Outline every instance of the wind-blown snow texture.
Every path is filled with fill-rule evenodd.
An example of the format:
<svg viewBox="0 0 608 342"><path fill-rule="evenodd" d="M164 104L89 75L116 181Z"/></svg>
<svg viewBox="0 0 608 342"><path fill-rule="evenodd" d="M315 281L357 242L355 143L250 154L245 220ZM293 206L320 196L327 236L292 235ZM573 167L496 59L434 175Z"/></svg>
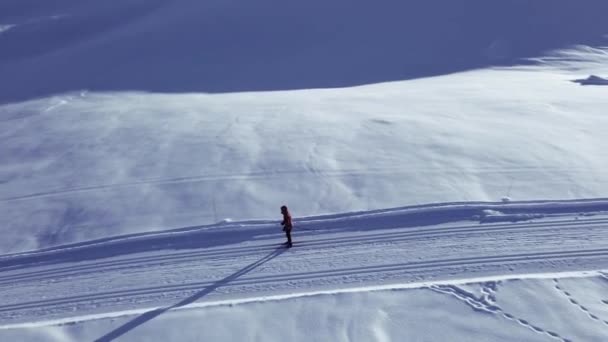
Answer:
<svg viewBox="0 0 608 342"><path fill-rule="evenodd" d="M0 256L0 339L24 341L275 340L448 340L605 341L608 318L605 294L608 247L605 233L608 189L607 88L602 86L608 74L608 3L604 0L466 0L368 1L188 0L4 0L0 2ZM296 247L291 250L276 249L282 238L275 221L281 204L288 204L296 218Z"/></svg>
<svg viewBox="0 0 608 342"><path fill-rule="evenodd" d="M606 137L608 99L603 88L582 87L568 81L573 79L571 72L523 70L486 70L434 78L345 89L212 95L192 94L173 95L140 93L72 93L0 107L0 142L2 146L0 212L6 232L0 246L5 251L18 251L124 233L182 227L214 222L226 218L240 219L278 217L278 206L288 203L297 217L332 212L375 209L427 202L512 199L563 199L603 197L608 191L608 141Z"/></svg>

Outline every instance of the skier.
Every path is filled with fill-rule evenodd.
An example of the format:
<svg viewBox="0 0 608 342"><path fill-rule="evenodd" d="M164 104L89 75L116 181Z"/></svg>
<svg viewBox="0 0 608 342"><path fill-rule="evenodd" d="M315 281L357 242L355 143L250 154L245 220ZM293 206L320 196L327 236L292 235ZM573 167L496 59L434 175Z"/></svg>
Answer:
<svg viewBox="0 0 608 342"><path fill-rule="evenodd" d="M281 224L283 227L283 231L285 232L287 239L286 245L289 247L292 247L292 244L291 231L293 227L290 213L289 212L287 206L283 205L282 207L281 205L281 212L283 216L283 222L282 220Z"/></svg>

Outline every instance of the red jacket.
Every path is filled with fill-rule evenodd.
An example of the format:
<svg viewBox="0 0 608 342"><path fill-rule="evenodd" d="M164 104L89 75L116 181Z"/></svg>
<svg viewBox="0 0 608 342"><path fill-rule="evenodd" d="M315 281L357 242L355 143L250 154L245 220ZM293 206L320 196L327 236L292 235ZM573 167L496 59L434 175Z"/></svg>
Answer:
<svg viewBox="0 0 608 342"><path fill-rule="evenodd" d="M283 228L288 229L290 230L293 228L292 223L291 216L288 211L286 211L282 213L283 215L283 221L280 223L285 227Z"/></svg>

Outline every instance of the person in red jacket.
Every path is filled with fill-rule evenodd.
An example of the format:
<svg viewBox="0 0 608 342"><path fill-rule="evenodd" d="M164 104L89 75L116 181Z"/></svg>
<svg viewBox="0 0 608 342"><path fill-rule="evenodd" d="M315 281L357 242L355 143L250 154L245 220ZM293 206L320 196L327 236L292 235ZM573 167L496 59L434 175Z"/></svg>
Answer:
<svg viewBox="0 0 608 342"><path fill-rule="evenodd" d="M287 241L286 243L288 247L292 247L292 244L291 231L293 227L290 213L289 212L287 206L283 205L282 207L281 205L281 212L283 216L283 222L282 220L281 224L283 227L283 231L286 233Z"/></svg>

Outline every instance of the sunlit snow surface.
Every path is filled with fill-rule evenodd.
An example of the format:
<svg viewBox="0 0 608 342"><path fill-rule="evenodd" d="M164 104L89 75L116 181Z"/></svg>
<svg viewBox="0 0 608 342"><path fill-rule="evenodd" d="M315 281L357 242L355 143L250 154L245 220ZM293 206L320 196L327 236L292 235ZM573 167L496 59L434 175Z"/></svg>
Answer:
<svg viewBox="0 0 608 342"><path fill-rule="evenodd" d="M605 1L504 2L470 1L467 7L455 2L288 2L262 0L242 5L220 1L37 1L0 1L0 339L4 341L522 341L608 341L606 198L608 191L608 103ZM296 247L288 252L278 247L282 237L278 224L280 205L288 204L294 214Z"/></svg>
<svg viewBox="0 0 608 342"><path fill-rule="evenodd" d="M533 67L474 71L440 77L340 89L206 95L202 94L102 93L82 92L0 106L0 188L0 209L5 237L0 246L5 252L39 248L116 234L181 227L215 222L225 218L239 219L276 217L280 204L289 204L295 216L374 209L429 202L514 199L564 199L603 197L608 191L608 141L606 137L608 98L605 87L583 87L570 81L583 75L602 74L606 59L605 50L581 52L590 62L569 62L573 70L558 69L556 60Z"/></svg>
<svg viewBox="0 0 608 342"><path fill-rule="evenodd" d="M519 340L554 338L561 340L603 340L608 332L608 300L603 296L608 283L605 271L608 266L608 199L486 203L475 202L439 204L301 218L295 219L294 247L287 250L277 221L268 220L225 222L214 225L112 237L28 252L0 255L0 286L2 297L0 308L0 339L65 341L212 340L226 341L290 339L322 341L329 337L342 341L457 338L499 341L515 336Z"/></svg>
<svg viewBox="0 0 608 342"><path fill-rule="evenodd" d="M537 67L481 70L434 78L342 89L213 95L79 92L2 106L2 180L1 215L5 221L4 252L48 247L118 234L186 227L194 232L202 224L232 218L276 218L279 204L288 203L297 217L327 212L345 212L438 201L505 200L505 206L513 199L601 197L607 192L607 124L605 87L582 87L571 80L603 72L597 68L564 69L542 64ZM492 280L470 285L431 283L412 289L328 293L160 312L140 310L146 302L135 302L138 311L128 313L130 301L120 296L106 298L98 308L85 297L73 305L73 313L64 323L44 323L44 319L69 311L69 301L56 312L41 303L59 303L72 293L105 293L127 287L181 286L182 281L201 282L193 276L216 278L229 270L189 258L190 271L169 264L140 274L126 268L101 279L78 271L92 266L71 267L81 259L66 259L49 270L22 276L10 289L25 296L6 296L5 324L20 319L21 326L5 326L0 335L4 340L41 341L258 340L370 341L411 340L546 341L604 341L607 337L606 277L598 272L574 280L556 273L543 280ZM466 235L457 241L446 237L444 246L422 236L416 250L405 237L402 245L387 251L382 238L356 240L365 251L348 256L315 251L305 258L279 256L273 261L277 272L283 267L309 270L322 264L332 276L337 260L381 265L373 281L382 285L388 275L381 272L385 264L423 262L448 251L456 256L482 249L487 257L512 253L514 246L533 255L539 247L560 250L562 243L579 249L604 247L602 225L580 232L563 228L548 232L520 230L522 238L479 232L479 241ZM578 252L571 257L573 264L539 260L531 271L578 269ZM376 225L357 220L345 226L334 242L352 238L351 228L378 229ZM82 315L118 302L123 309L86 320ZM501 219L501 210L489 209L463 219ZM581 269L606 269L603 249L594 251L597 260ZM246 244L257 240L245 232L233 231L228 240ZM178 304L180 299L159 292L151 304ZM477 266L458 265L462 277L474 276ZM203 245L213 240L196 241L195 235L181 243L203 244L192 251L206 253ZM116 250L102 247L100 260L91 260L115 268L102 254ZM154 251L160 245L135 243L146 251ZM21 317L15 312L23 306L35 315ZM236 259L227 265L241 266L249 261ZM322 227L333 221L329 216L316 223ZM417 226L407 219L389 222ZM256 278L266 267L246 275ZM124 249L127 258L138 250ZM323 242L328 236L312 236ZM440 274L450 269L439 265Z"/></svg>
<svg viewBox="0 0 608 342"><path fill-rule="evenodd" d="M401 289L324 294L246 303L226 304L168 312L128 332L116 341L285 341L428 341L605 341L608 337L608 300L605 295L608 279L605 275L572 278L558 276L547 279L519 279L427 286L416 289ZM88 341L108 341L106 333L126 325L137 316L128 316L109 319L100 319L65 325L0 330L0 337L4 340L63 342Z"/></svg>

